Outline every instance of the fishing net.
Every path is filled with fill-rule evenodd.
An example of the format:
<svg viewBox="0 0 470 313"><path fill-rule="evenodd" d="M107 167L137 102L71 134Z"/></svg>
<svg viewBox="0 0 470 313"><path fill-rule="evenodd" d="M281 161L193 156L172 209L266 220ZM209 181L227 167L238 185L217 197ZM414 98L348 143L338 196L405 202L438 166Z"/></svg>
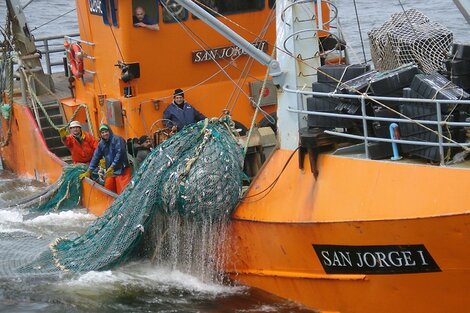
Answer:
<svg viewBox="0 0 470 313"><path fill-rule="evenodd" d="M49 245L49 249L28 265L21 266L18 271L22 273L47 273L61 271L77 272L107 269L120 264L139 252L142 247L142 239L153 232L152 227L159 224L154 218L172 217L176 216L190 223L204 225L208 220L212 223L227 220L241 196L243 173L243 156L241 147L236 143L230 130L225 122L212 121L206 120L185 128L153 150L134 175L127 187L102 217L100 217L80 236L58 238Z"/></svg>
<svg viewBox="0 0 470 313"><path fill-rule="evenodd" d="M81 198L82 184L79 176L87 170L87 166L81 164L76 165L65 166L61 177L43 194L39 196L35 196L30 200L23 203L23 206L29 209L31 213L39 213L43 214L53 212L68 210L72 209L78 206Z"/></svg>
<svg viewBox="0 0 470 313"><path fill-rule="evenodd" d="M391 70L408 63L416 63L424 73L432 73L443 68L443 62L447 55L451 47L453 40L453 34L445 27L438 23L430 21L428 17L413 8L402 13L395 14L386 22L381 27L372 29L368 34L371 48L371 55L375 68L380 71Z"/></svg>

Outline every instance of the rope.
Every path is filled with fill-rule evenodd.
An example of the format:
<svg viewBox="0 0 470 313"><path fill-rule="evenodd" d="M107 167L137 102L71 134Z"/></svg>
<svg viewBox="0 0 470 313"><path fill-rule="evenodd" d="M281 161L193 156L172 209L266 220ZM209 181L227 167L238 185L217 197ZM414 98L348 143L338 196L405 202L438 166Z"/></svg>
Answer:
<svg viewBox="0 0 470 313"><path fill-rule="evenodd" d="M267 69L265 75L258 100L255 111L253 115L253 116L245 145L243 151L243 155L245 158L248 148L248 147L256 121L258 113L259 112L261 108L260 107L261 100L265 90L266 85L269 75L269 69ZM274 56L275 50L274 48L271 55L272 58Z"/></svg>
<svg viewBox="0 0 470 313"><path fill-rule="evenodd" d="M371 101L383 107L411 122L412 122L428 131L432 132L434 134L439 137L439 133L438 132L423 124L409 117L394 109L379 101L375 99L373 99L366 93L362 93L354 88L344 83L341 84L345 86L348 88L348 89L362 96L366 99ZM442 134L441 137L444 139L448 140L448 141L457 145L463 149L470 152L470 148L466 147L465 145L461 144ZM324 73L325 75L330 77L330 78L335 80L338 81L338 80L331 76Z"/></svg>
<svg viewBox="0 0 470 313"><path fill-rule="evenodd" d="M259 35L257 35L255 40L259 40L264 38L269 29L269 27L275 19L275 7L273 7L268 18L261 31ZM246 81L249 76L249 72L254 62L254 58L249 58L245 65L241 75L238 80L238 84L245 85ZM234 89L227 103L226 108L227 108L235 93L236 93L235 97L232 102L232 104L229 110L231 112L233 111L239 97L240 97L240 93L239 89ZM260 110L264 116L269 119L269 114L258 106ZM248 98L253 105L257 105L249 98ZM273 46L273 50L272 57L274 54L275 48ZM238 91L238 93L235 92Z"/></svg>
<svg viewBox="0 0 470 313"><path fill-rule="evenodd" d="M13 57L11 56L11 52L13 45L9 37L10 31L10 20L7 18L6 30L0 27L0 30L4 37L5 41L5 47L8 47L8 50L2 54L4 65L5 65L2 69L2 90L8 84L8 102L9 108L6 108L9 110L8 121L8 126L7 131L6 138L2 138L2 141L0 142L0 146L3 147L7 146L9 144L11 137L11 130L13 111L13 96L14 92L13 73ZM6 71L8 69L8 76L9 80L7 82Z"/></svg>
<svg viewBox="0 0 470 313"><path fill-rule="evenodd" d="M294 150L286 161L283 167L275 179L264 189L254 194L251 194L246 196L239 201L246 203L251 203L259 201L264 198L272 191L290 162L293 157L297 151L298 151L299 147ZM265 193L261 197L254 200L246 200L246 199L255 197L262 194Z"/></svg>
<svg viewBox="0 0 470 313"><path fill-rule="evenodd" d="M224 67L211 55L209 54L212 60L220 70L218 73L223 73L234 85L239 91L242 94L248 99L252 99L250 97L243 89L225 70L227 66L231 66L235 69L239 70L239 68L233 65L238 58L234 58L228 65ZM188 35L203 51L207 51L205 47L210 47L210 45L206 43L203 39L196 34L183 23L173 14L171 15L174 19ZM165 10L172 12L163 1L161 3ZM191 88L186 89L185 91L188 91L195 88L195 87L200 85L199 83Z"/></svg>
<svg viewBox="0 0 470 313"><path fill-rule="evenodd" d="M30 79L26 79L26 85L31 98L34 102L32 104L37 103L39 106L49 124L57 131L62 127L57 126L52 120L37 95L33 90L30 80L32 77L35 81L39 84L51 95L53 96L58 103L60 103L60 99L40 80L36 77L33 72L29 77ZM80 104L75 110L70 120L72 121L78 113L81 108L85 109L87 120L89 121L90 131L92 135L96 137L96 133L91 122L91 117L88 106L85 104ZM20 69L25 77L28 77L25 69L25 64L21 63ZM67 126L71 123L67 123L66 126Z"/></svg>
<svg viewBox="0 0 470 313"><path fill-rule="evenodd" d="M13 79L13 65L11 57L9 58L6 57L6 53L5 56L5 61L8 72L8 78L9 76L8 85L8 91L9 95L8 96L9 114L7 122L8 124L6 139L1 138L3 139L2 140L0 144L2 148L8 145L10 141L11 137L11 130L13 110L12 111L13 105L13 92L14 94L13 86L14 88Z"/></svg>
<svg viewBox="0 0 470 313"><path fill-rule="evenodd" d="M31 30L31 32L32 32L52 22L72 12L76 10L76 8L74 8L70 10L50 20L38 26Z"/></svg>
<svg viewBox="0 0 470 313"><path fill-rule="evenodd" d="M354 7L356 16L356 18L358 29L359 34L361 43L364 60L364 63L368 62L367 61L365 50L364 43L362 35L362 33L360 25L359 17L357 9L356 0L354 0L353 3L354 3Z"/></svg>

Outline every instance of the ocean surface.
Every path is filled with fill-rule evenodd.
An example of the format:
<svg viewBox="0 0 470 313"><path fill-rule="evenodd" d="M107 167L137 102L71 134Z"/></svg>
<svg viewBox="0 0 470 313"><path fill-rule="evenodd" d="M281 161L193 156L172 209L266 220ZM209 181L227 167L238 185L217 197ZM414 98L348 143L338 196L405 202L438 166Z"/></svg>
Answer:
<svg viewBox="0 0 470 313"><path fill-rule="evenodd" d="M0 312L22 313L31 312L122 312L311 312L286 300L280 299L259 290L242 286L228 285L204 281L195 276L151 264L142 260L111 271L94 272L51 279L28 279L17 277L0 277ZM38 240L46 241L70 232L83 232L95 217L86 213L83 209L45 215L34 218L26 218L24 210L10 205L21 199L46 189L43 184L33 181L19 178L6 171L0 169L0 265L4 266L5 259L13 256L18 260L25 260L31 253L27 245L17 245L19 237L24 242ZM357 16L352 0L341 0L337 2L341 24L349 45L353 48L352 59L361 63L364 59L358 24L359 20L367 60L369 58L367 32L372 28L380 26L392 13L402 12L402 5L405 9L414 8L420 10L434 21L443 24L453 32L455 41L463 43L470 42L470 28L451 0L423 0L391 1L356 0ZM37 37L74 33L77 29L74 1L68 0L35 0L24 9L32 33ZM5 18L6 4L2 1L0 5L0 18Z"/></svg>

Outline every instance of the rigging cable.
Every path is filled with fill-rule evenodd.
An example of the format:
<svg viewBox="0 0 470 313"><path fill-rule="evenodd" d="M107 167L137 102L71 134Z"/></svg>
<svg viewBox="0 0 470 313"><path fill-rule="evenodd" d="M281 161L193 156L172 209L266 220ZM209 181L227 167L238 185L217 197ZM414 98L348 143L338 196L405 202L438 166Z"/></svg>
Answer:
<svg viewBox="0 0 470 313"><path fill-rule="evenodd" d="M259 35L257 35L255 40L260 40L264 38L269 29L269 27L275 19L275 6L270 10L270 14L264 26ZM245 85L248 77L248 73L252 66L254 62L254 58L250 57L247 62L243 71L247 70L246 71L247 75L243 75L243 78L240 76L238 80L239 85ZM256 103L250 99L250 101L257 109L259 111L268 119L270 114L263 110L259 105L260 102ZM234 107L240 95L239 91L235 96L235 98L232 103L232 105L229 110L231 113L234 109ZM274 44L272 52L271 57L273 57L276 50ZM236 91L234 90L230 98L232 98L233 94ZM267 78L264 79L267 80ZM265 84L265 82L262 83Z"/></svg>
<svg viewBox="0 0 470 313"><path fill-rule="evenodd" d="M208 47L211 47L203 39L196 34L183 23L173 14L171 15L174 19L198 46L205 51L207 51L203 44ZM220 72L224 73L227 78L239 89L241 93L245 95L249 100L250 98L249 96L237 83L225 70L219 62L217 62L213 56L209 54L210 57L220 70ZM233 60L228 63L235 69L240 71L237 67L233 65L236 59ZM166 11L171 12L164 2L161 3ZM194 89L194 86L186 90ZM194 39L197 38L198 40Z"/></svg>
<svg viewBox="0 0 470 313"><path fill-rule="evenodd" d="M306 66L316 70L318 72L320 72L327 77L331 79L350 90L354 92L355 94L363 96L364 98L377 104L381 106L403 118L434 134L437 136L457 145L464 150L470 152L470 148L463 144L455 141L447 136L443 135L444 134L439 135L438 131L436 131L422 123L409 117L394 109L384 103L380 102L379 100L373 99L366 92L362 92L352 87L330 75L327 73L323 72L320 68L316 68L307 63L301 59L291 56L293 58L298 62L302 63ZM282 48L276 48L278 49L286 53ZM354 5L356 1L354 0ZM362 36L361 39L362 42Z"/></svg>
<svg viewBox="0 0 470 313"><path fill-rule="evenodd" d="M359 34L361 43L364 60L364 63L367 63L367 61L364 44L359 18L359 17L356 4L356 0L353 0L355 10L356 18L358 29Z"/></svg>
<svg viewBox="0 0 470 313"><path fill-rule="evenodd" d="M114 39L116 47L117 47L119 54L121 58L122 63L125 63L125 61L119 44L113 30L113 26L110 24L109 23L109 27Z"/></svg>
<svg viewBox="0 0 470 313"><path fill-rule="evenodd" d="M13 76L13 58L11 52L13 49L13 44L9 37L11 35L10 30L10 25L11 21L7 18L6 29L3 29L0 25L0 32L4 35L5 41L5 48L7 48L7 44L9 49L5 50L2 56L4 60L5 64L3 65L8 66L8 73L9 77L8 82L8 102L10 114L9 114L6 138L2 136L0 144L1 147L8 146L10 141L12 132L11 130L13 110L13 99L14 95ZM5 76L5 88L7 82ZM2 96L4 96L4 92L2 89Z"/></svg>
<svg viewBox="0 0 470 313"><path fill-rule="evenodd" d="M50 20L38 26L31 30L31 32L32 32L52 22L72 12L76 10L75 8L72 9Z"/></svg>
<svg viewBox="0 0 470 313"><path fill-rule="evenodd" d="M290 162L295 154L299 149L301 147L298 147L294 150L293 150L289 157L286 161L283 167L275 179L265 188L257 193L248 195L242 198L240 201L246 203L251 203L259 201L264 198L272 191ZM246 200L244 199L255 197L260 195L262 194L265 193L261 197L254 200Z"/></svg>
<svg viewBox="0 0 470 313"><path fill-rule="evenodd" d="M243 30L249 34L255 36L255 41L263 39L268 31L269 27L275 19L275 4L270 11L270 14L265 24L259 34L256 34L243 26L221 14L215 10L211 7L201 2L196 0L199 5L214 15L223 19L229 23L234 25ZM243 86L249 76L249 71L253 64L254 60L251 56L246 63L237 81L236 86ZM232 92L229 98L225 107L225 111L232 112L237 101L241 93L242 89L236 87ZM268 119L270 118L270 114L265 111L256 103L251 98L245 94L251 103ZM227 107L231 101L232 103L230 108ZM273 52L276 50L274 45ZM235 95L236 90L239 92ZM241 56L236 56L238 57L234 59L237 59ZM258 79L255 77L256 80L260 80ZM232 102L232 97L234 99Z"/></svg>

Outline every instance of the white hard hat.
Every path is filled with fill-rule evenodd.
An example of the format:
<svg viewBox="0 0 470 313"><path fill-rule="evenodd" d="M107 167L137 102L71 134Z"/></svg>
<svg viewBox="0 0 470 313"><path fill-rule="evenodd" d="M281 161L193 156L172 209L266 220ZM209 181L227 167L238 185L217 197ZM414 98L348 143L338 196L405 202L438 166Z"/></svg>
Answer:
<svg viewBox="0 0 470 313"><path fill-rule="evenodd" d="M77 121L72 121L69 126L69 128L76 127L80 127L81 129L81 124Z"/></svg>

